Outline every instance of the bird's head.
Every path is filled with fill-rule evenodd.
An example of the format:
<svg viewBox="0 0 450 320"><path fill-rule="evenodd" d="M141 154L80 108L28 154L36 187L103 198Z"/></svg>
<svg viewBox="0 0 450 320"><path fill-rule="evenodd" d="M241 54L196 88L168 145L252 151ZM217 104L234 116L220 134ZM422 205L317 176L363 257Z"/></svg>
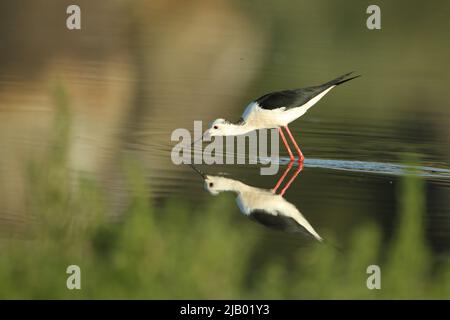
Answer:
<svg viewBox="0 0 450 320"><path fill-rule="evenodd" d="M235 180L227 178L220 176L215 176L207 175L205 178L204 182L204 186L207 191L213 195L216 195L223 191L228 191L232 187Z"/></svg>
<svg viewBox="0 0 450 320"><path fill-rule="evenodd" d="M215 120L211 123L209 128L205 131L204 136L205 138L209 139L210 137L217 136L221 136L232 135L232 126L229 122L224 119L219 118Z"/></svg>

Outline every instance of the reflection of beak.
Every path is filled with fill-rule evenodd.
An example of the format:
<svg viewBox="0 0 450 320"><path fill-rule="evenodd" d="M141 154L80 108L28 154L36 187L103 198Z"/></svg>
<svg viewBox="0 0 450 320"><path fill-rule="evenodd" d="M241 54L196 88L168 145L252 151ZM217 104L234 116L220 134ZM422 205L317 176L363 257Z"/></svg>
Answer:
<svg viewBox="0 0 450 320"><path fill-rule="evenodd" d="M190 167L201 176L204 180L208 178L207 177L205 174L192 164L189 164Z"/></svg>
<svg viewBox="0 0 450 320"><path fill-rule="evenodd" d="M211 136L210 135L208 131L206 131L202 136L202 137L196 140L191 143L191 147L195 145L196 143L200 141L202 142L206 139L207 140L209 140Z"/></svg>

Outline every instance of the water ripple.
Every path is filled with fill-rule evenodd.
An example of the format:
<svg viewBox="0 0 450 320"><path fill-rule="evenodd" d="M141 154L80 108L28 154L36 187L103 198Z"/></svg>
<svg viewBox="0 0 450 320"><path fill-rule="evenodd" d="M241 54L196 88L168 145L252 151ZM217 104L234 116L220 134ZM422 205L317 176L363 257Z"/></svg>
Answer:
<svg viewBox="0 0 450 320"><path fill-rule="evenodd" d="M314 168L320 168L334 170L380 174L399 176L407 174L412 174L423 177L430 178L450 179L450 169L439 168L428 166L418 166L378 162L345 160L323 159L305 159L304 163L305 167ZM285 165L289 163L289 158L280 158L279 163L281 165ZM266 163L269 159L265 159Z"/></svg>

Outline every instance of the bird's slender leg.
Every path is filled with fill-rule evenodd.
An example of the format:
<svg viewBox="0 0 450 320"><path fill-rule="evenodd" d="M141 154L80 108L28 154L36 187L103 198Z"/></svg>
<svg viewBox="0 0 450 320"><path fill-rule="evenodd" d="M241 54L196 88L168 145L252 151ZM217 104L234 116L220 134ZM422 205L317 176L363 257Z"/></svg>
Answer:
<svg viewBox="0 0 450 320"><path fill-rule="evenodd" d="M292 167L293 163L293 161L290 161L289 165L287 167L280 178L277 182L275 186L272 190L273 193L276 193L277 189L278 189L285 178Z"/></svg>
<svg viewBox="0 0 450 320"><path fill-rule="evenodd" d="M291 178L282 190L281 189L280 195L283 196L284 194L298 175L303 168L303 162L299 163L299 167L297 168L295 172Z"/></svg>
<svg viewBox="0 0 450 320"><path fill-rule="evenodd" d="M293 155L293 154L290 148L283 132L281 128L282 127L278 128L279 132L279 133L286 148L289 154L290 158L291 162L292 161L296 158Z"/></svg>
<svg viewBox="0 0 450 320"><path fill-rule="evenodd" d="M298 160L299 162L303 162L304 161L304 157L300 149L288 127L288 126L283 127L285 128L287 132L289 137L294 145L295 149L296 148L299 158Z"/></svg>

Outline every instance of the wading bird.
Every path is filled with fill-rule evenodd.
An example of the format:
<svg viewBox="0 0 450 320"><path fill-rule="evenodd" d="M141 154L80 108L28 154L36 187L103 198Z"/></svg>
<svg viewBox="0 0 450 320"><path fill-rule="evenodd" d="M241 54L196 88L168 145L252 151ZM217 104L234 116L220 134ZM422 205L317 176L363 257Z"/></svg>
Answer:
<svg viewBox="0 0 450 320"><path fill-rule="evenodd" d="M298 89L280 91L269 93L251 102L246 108L239 121L233 123L223 119L217 119L213 121L209 129L205 132L204 137L208 139L213 136L226 136L241 135L257 129L267 129L278 128L279 133L292 161L295 159L284 134L281 128L285 129L298 154L298 161L302 162L304 157L298 145L288 127L288 124L299 118L304 114L334 87L358 77L358 76L348 77L353 73L351 72L325 83L321 85Z"/></svg>
<svg viewBox="0 0 450 320"><path fill-rule="evenodd" d="M302 165L298 166L293 175L278 194L277 191L293 165L292 160L273 189L266 189L254 187L246 184L238 180L215 175L207 175L202 172L192 165L190 166L203 177L205 189L211 194L216 195L222 192L233 192L237 194L236 202L241 212L249 218L267 227L287 232L297 233L299 232L307 234L322 242L322 238L294 205L286 200L283 196L286 191L302 169Z"/></svg>

